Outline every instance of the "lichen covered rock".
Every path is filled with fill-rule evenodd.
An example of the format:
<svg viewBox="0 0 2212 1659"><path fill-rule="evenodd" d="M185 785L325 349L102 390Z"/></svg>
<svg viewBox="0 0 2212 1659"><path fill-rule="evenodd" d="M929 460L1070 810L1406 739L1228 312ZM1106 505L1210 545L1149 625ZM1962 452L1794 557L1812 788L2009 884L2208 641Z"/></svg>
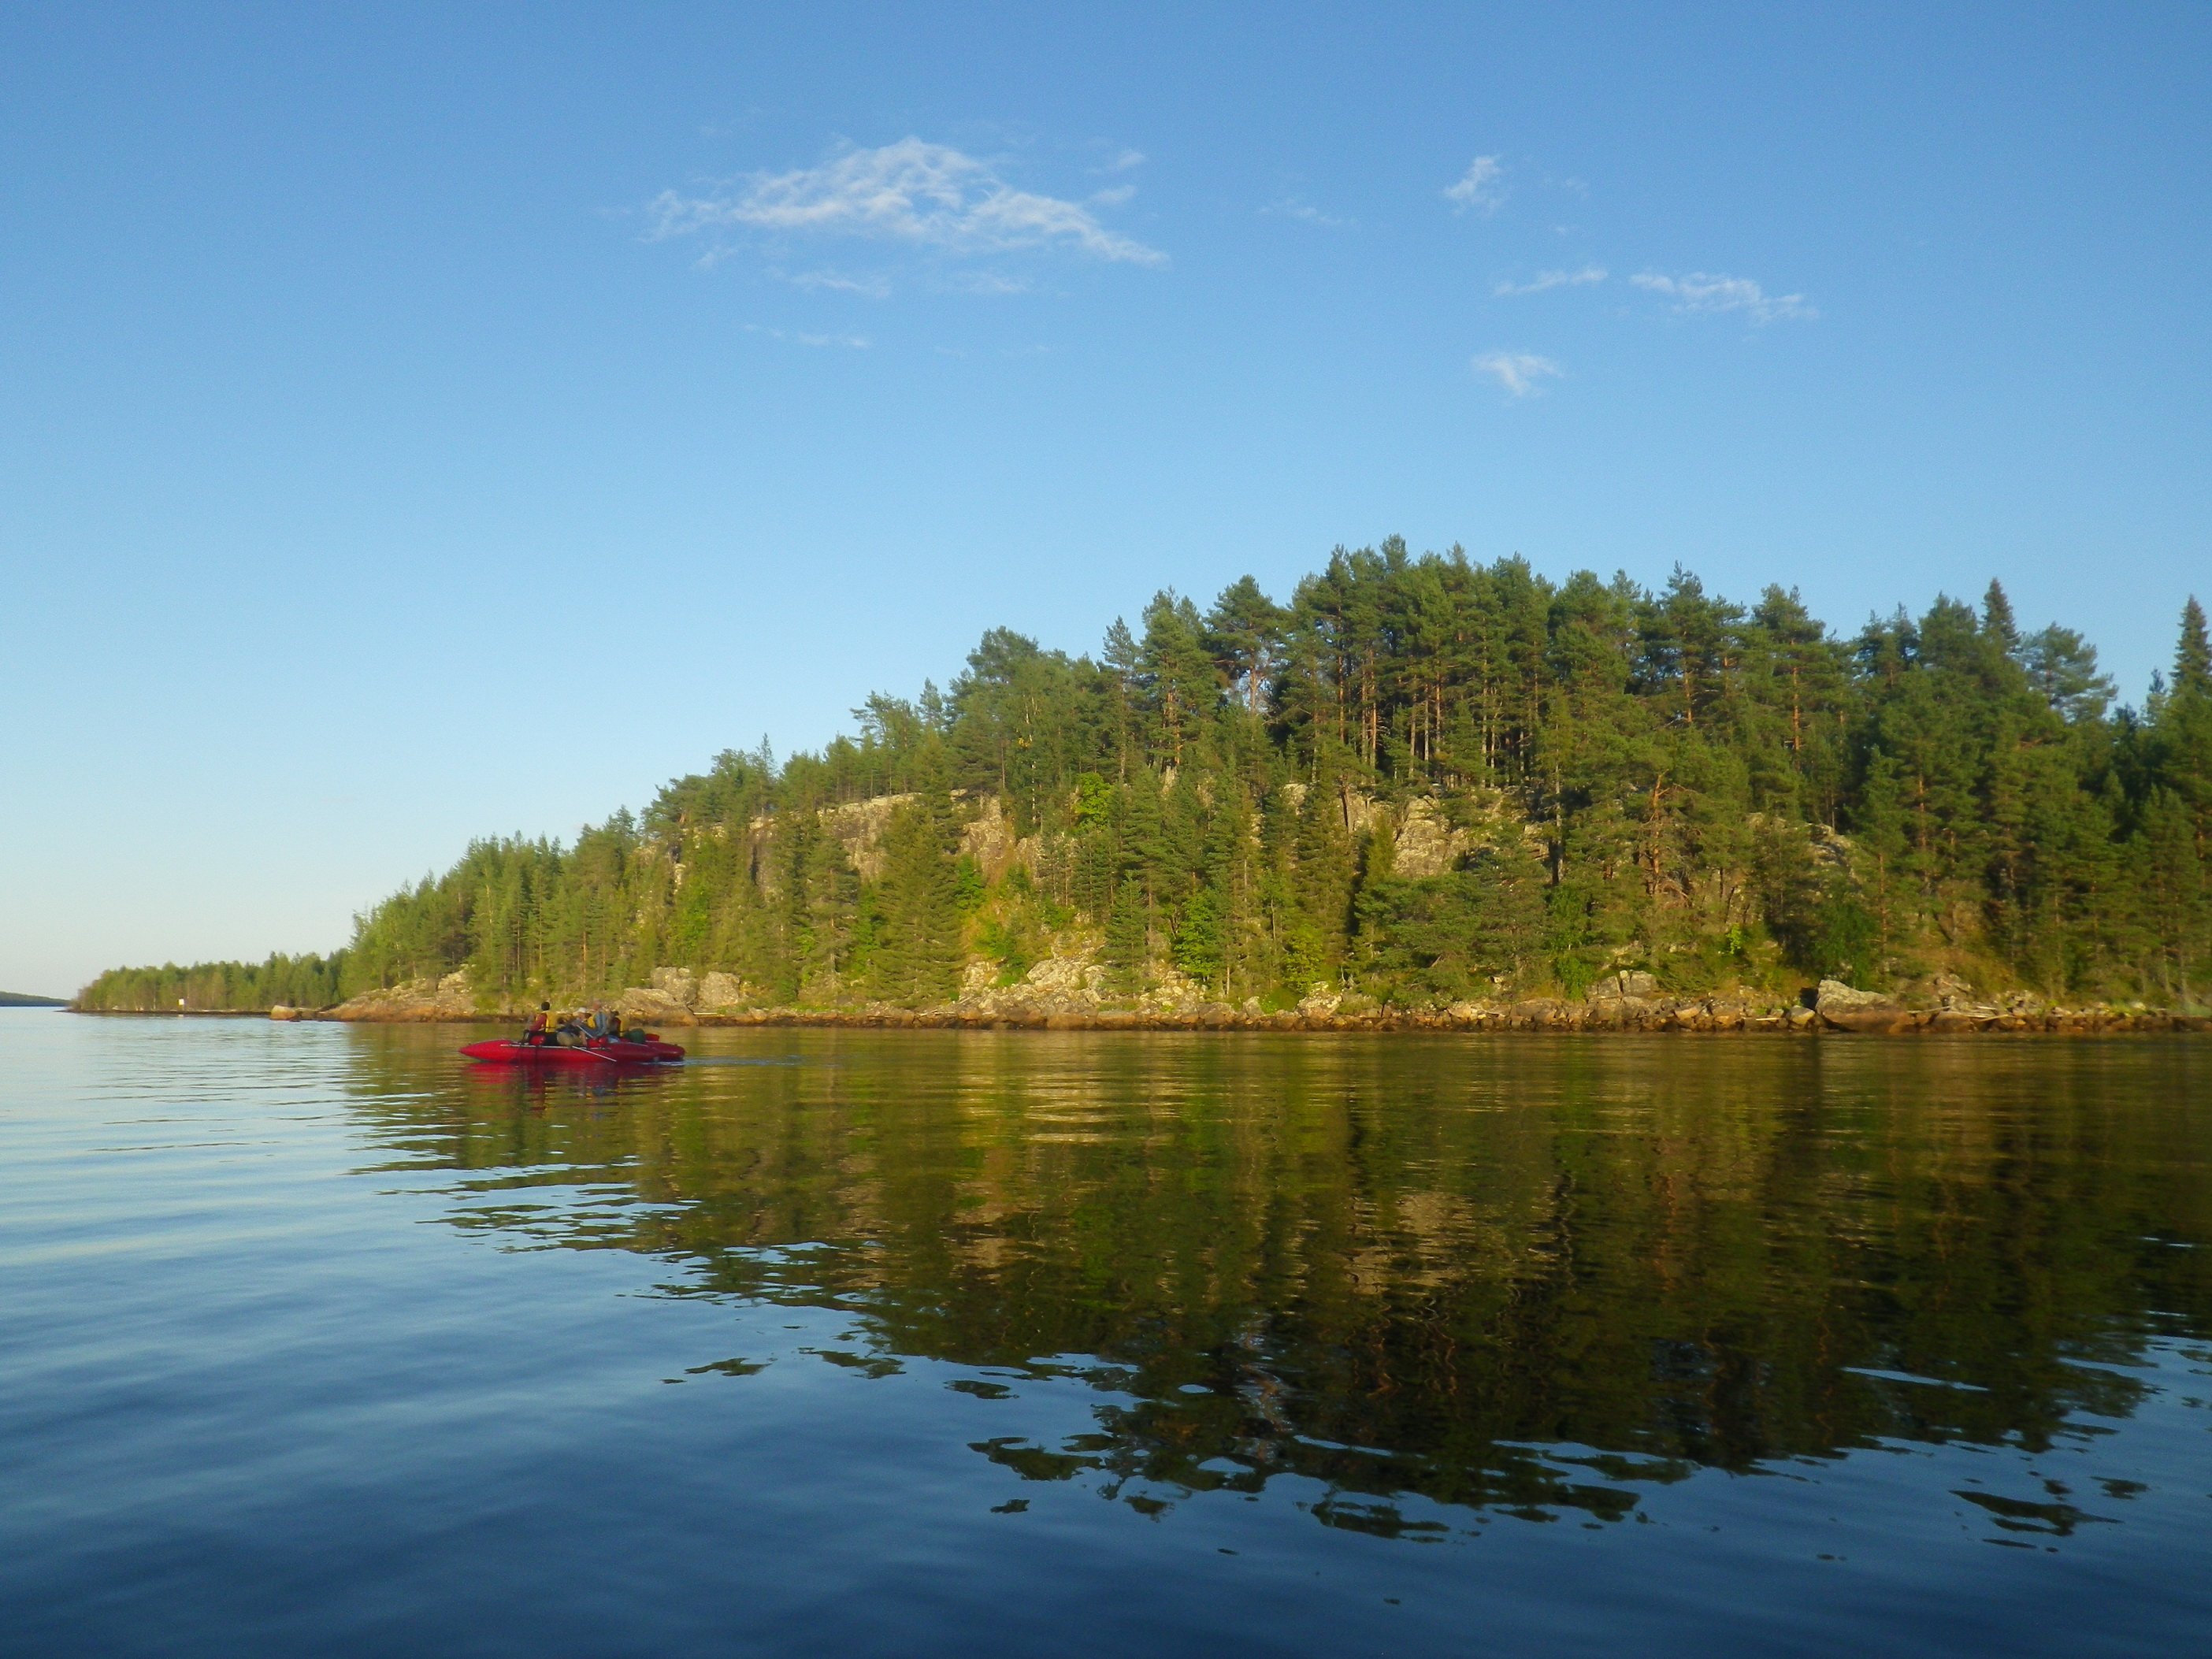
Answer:
<svg viewBox="0 0 2212 1659"><path fill-rule="evenodd" d="M1835 1030L1850 1031L1893 1031L1909 1022L1910 1012L1894 1000L1884 994L1858 990L1833 979L1821 980L1815 994L1813 1010L1822 1023Z"/></svg>
<svg viewBox="0 0 2212 1659"><path fill-rule="evenodd" d="M702 978L696 996L696 1006L702 1009L724 1011L744 1007L756 1000L746 984L736 975L719 970L708 972Z"/></svg>
<svg viewBox="0 0 2212 1659"><path fill-rule="evenodd" d="M331 1010L329 1018L345 1022L430 1022L475 1018L501 1012L496 1006L487 1006L472 988L465 967L433 981L426 977L363 993Z"/></svg>

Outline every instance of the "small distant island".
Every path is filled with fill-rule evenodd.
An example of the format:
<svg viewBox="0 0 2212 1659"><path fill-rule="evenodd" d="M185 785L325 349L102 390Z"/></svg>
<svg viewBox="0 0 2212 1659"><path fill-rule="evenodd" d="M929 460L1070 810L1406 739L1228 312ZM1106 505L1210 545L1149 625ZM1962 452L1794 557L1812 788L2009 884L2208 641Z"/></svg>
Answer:
<svg viewBox="0 0 2212 1659"><path fill-rule="evenodd" d="M1333 557L1280 605L1244 577L1205 610L1169 591L1079 658L1002 629L988 632L946 690L866 699L855 733L811 754L732 751L567 844L518 838L477 841L452 868L375 905L332 955L110 970L79 994L86 1012L268 1011L350 1018L465 1018L602 999L654 1021L1881 1030L2100 1029L2203 1024L2212 994L2212 646L2197 600L2185 607L2174 660L2141 707L2120 707L2089 643L2064 626L2023 630L2001 586L1836 636L1779 586L1739 605L1680 569L1658 591L1583 571L1555 585L1517 557L1478 565L1458 550L1415 556L1398 539Z"/></svg>
<svg viewBox="0 0 2212 1659"><path fill-rule="evenodd" d="M0 1007L33 1007L58 1008L70 1006L68 1000L10 992L0 992Z"/></svg>

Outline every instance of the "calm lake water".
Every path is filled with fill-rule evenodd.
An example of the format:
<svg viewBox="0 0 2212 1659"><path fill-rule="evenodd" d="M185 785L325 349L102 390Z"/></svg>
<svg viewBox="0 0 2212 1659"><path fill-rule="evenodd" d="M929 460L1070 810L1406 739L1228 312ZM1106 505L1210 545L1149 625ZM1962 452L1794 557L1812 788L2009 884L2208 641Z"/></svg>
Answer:
<svg viewBox="0 0 2212 1659"><path fill-rule="evenodd" d="M2212 1050L2187 1038L2092 1042L704 1031L688 1067L590 1086L471 1069L462 1030L103 1019L21 1012L0 1030L0 1644L9 1653L2155 1653L2212 1649Z"/></svg>

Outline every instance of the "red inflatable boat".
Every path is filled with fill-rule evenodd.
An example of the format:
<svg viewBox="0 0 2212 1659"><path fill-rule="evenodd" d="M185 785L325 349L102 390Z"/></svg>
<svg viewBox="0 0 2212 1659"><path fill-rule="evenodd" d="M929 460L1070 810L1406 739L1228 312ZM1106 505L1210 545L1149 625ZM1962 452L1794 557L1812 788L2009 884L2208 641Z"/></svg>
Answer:
<svg viewBox="0 0 2212 1659"><path fill-rule="evenodd" d="M502 1064L597 1067L681 1061L686 1052L681 1046L650 1038L642 1043L609 1038L566 1047L554 1042L533 1043L511 1040L490 1040L466 1046L459 1052L476 1060Z"/></svg>

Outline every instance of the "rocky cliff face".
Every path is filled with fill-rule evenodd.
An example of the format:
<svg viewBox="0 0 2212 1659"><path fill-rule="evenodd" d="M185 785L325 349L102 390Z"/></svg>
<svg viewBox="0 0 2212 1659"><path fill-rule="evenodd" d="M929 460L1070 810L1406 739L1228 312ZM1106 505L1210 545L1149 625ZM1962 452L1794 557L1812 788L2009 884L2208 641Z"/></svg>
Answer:
<svg viewBox="0 0 2212 1659"><path fill-rule="evenodd" d="M1457 867L1470 848L1472 839L1466 831L1449 824L1432 798L1416 797L1406 805L1394 837L1392 873L1403 878L1425 878L1446 874Z"/></svg>
<svg viewBox="0 0 2212 1659"><path fill-rule="evenodd" d="M1668 994L1652 972L1625 966L1602 976L1581 997L1466 1001L1417 1009L1386 1007L1337 987L1316 984L1293 1010L1267 1012L1255 1000L1231 1006L1168 966L1158 967L1140 996L1111 992L1093 939L1072 931L1015 983L1000 985L994 963L971 961L953 1002L920 1012L872 1004L823 1012L769 1007L763 993L727 972L662 967L613 1000L626 1022L653 1025L788 1022L915 1024L1217 1026L1332 1030L1755 1030L1866 1033L2199 1029L2209 1024L2133 1005L2053 1006L2031 995L1979 996L1966 982L1942 973L1905 1000L1827 980L1786 1006L1750 992L1689 997ZM1419 795L1395 806L1349 789L1337 798L1350 833L1387 836L1393 874L1413 880L1449 874L1482 846L1518 846L1540 857L1540 832L1507 823L1503 802L1471 798L1445 805ZM343 1020L392 1021L526 1018L529 1009L474 990L465 969L359 995L326 1016ZM1036 870L1042 856L1036 838L1020 838L999 798L959 798L961 848L994 882L1019 863ZM884 834L896 809L915 798L900 793L823 809L819 817L864 880L882 876ZM1842 837L1814 831L1815 860L1841 864L1850 850ZM765 819L751 827L756 837L774 834ZM307 1017L307 1011L283 1009L276 1018Z"/></svg>
<svg viewBox="0 0 2212 1659"><path fill-rule="evenodd" d="M975 860L988 880L996 881L1018 862L1036 866L1036 839L1017 837L1012 820L1006 815L998 796L985 796L961 831L962 851Z"/></svg>
<svg viewBox="0 0 2212 1659"><path fill-rule="evenodd" d="M1417 879L1447 874L1457 869L1489 835L1501 845L1522 844L1531 857L1542 856L1541 834L1533 826L1521 826L1516 832L1498 836L1498 830L1510 826L1503 799L1493 793L1471 792L1456 809L1475 826L1455 822L1443 804L1434 796L1417 794L1395 809L1364 792L1346 789L1339 798L1340 811L1347 833L1357 838L1387 830L1392 848L1391 872L1394 876ZM1293 806L1303 806L1308 787L1294 782L1283 787Z"/></svg>
<svg viewBox="0 0 2212 1659"><path fill-rule="evenodd" d="M915 799L910 793L882 796L823 809L818 816L822 825L842 844L848 862L866 882L880 878L885 864L882 841L890 819L898 807Z"/></svg>
<svg viewBox="0 0 2212 1659"><path fill-rule="evenodd" d="M915 799L911 793L896 793L819 809L817 818L823 829L841 844L848 864L865 882L879 879L884 870L884 839L896 809ZM962 792L954 792L955 808L963 817L960 830L962 851L975 859L988 878L995 880L1018 859L1034 862L1035 842L1018 839L999 798L990 794L974 801ZM762 817L750 827L757 842L774 835L774 820Z"/></svg>

